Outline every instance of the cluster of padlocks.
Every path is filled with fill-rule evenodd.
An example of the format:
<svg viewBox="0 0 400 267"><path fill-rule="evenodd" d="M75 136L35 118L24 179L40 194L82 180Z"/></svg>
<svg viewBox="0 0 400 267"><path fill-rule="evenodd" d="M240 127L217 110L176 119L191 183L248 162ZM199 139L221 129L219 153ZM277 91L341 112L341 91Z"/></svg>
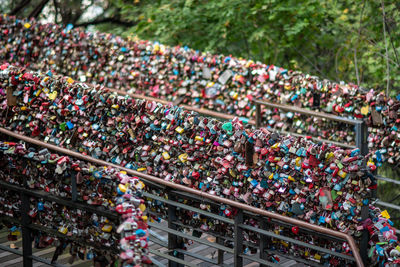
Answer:
<svg viewBox="0 0 400 267"><path fill-rule="evenodd" d="M29 216L31 224L54 231L36 231L34 240L36 248L45 248L52 245L57 248L52 260L54 262L69 244L71 257L68 263L73 263L75 259L90 260L98 255L102 255L110 265L123 261L124 266L140 266L151 263L148 254L148 237L146 208L142 194L144 184L136 177L131 177L124 172L108 167L97 166L74 158L53 153L46 149L40 148L20 142L0 141L0 173L1 181L24 188L28 188L44 194L30 197ZM20 194L9 190L1 190L1 196L2 204L0 210L1 214L20 220L22 215ZM77 201L98 207L115 214L110 218L92 211L88 211L70 207L68 203L73 197L75 192ZM20 233L19 227L11 222L6 223L10 230L9 240L15 240ZM60 202L46 198L49 194L63 198ZM70 186L75 178L75 190Z"/></svg>
<svg viewBox="0 0 400 267"><path fill-rule="evenodd" d="M361 155L359 149L345 150L333 145L315 143L308 139L289 136L281 136L266 129L247 126L238 118L226 123L169 105L164 105L120 95L103 88L94 88L69 78L51 73L40 73L4 64L0 68L0 84L1 126L23 135L36 137L47 142L63 147L137 171L153 175L162 179L267 210L276 212L358 237L365 228L370 232L369 255L373 262L390 263L399 261L400 247L389 215L370 204L368 199L370 191L377 187L371 171L376 168L374 162ZM97 169L90 172L90 167L79 167L83 175L76 179L82 182L77 192L93 204L104 205L123 214L130 205L118 204L122 199L115 197L125 193L130 189L134 191L142 189L135 186L136 180L112 171L109 175L106 170ZM46 151L31 152L25 155L39 158L43 166L52 160L54 171L62 177L65 172L74 170L73 160L59 159ZM233 231L228 227L183 211L180 215L185 225L195 225L206 231L219 231L227 235ZM301 254L306 258L312 257L321 261L321 256L284 243L277 243L274 247ZM47 185L50 191L68 196L69 192L61 180L56 180ZM323 245L334 251L350 253L348 245L329 242ZM220 206L220 215L233 219L237 211L229 206ZM295 226L288 234L306 242L314 243L320 241L299 234ZM92 189L107 175L113 176L109 184L102 184L103 193ZM44 187L48 182L45 177L42 183L32 181L26 176L27 186ZM161 203L153 201L147 204L161 216L166 210L157 206ZM361 216L362 206L369 206L370 219L365 220ZM327 255L325 261L337 266L345 263ZM124 257L135 257L135 247L130 247ZM134 234L140 245L147 239L139 234ZM6 150L8 155L19 152L17 146ZM131 223L122 223L120 230L128 231ZM140 202L136 213L140 216L145 204ZM74 225L56 225L73 231ZM131 239L123 238L121 244L122 248ZM99 225L112 225L99 218ZM199 205L200 209L208 210L208 205ZM249 220L246 224L257 225L256 221ZM125 184L132 179L129 188ZM248 241L252 242L252 237L248 235ZM157 193L165 196L166 191ZM110 192L114 199L110 202ZM89 168L89 175L84 172Z"/></svg>
<svg viewBox="0 0 400 267"><path fill-rule="evenodd" d="M366 120L369 126L368 145L373 159L378 166L386 162L398 166L400 155L400 140L399 125L400 97L390 98L378 90L365 90L353 84L337 83L299 72L234 57L204 53L184 47L170 47L146 41L131 41L108 34L87 32L69 25L65 28L52 24L41 24L33 20L18 20L13 17L1 16L1 24L0 41L2 45L0 57L3 61L40 71L67 75L78 81L104 85L108 87L127 90L167 100L175 101L179 99L182 103L249 118L254 117L255 110L252 100L260 99L320 110L341 116ZM354 143L353 129L348 125L305 116L291 112L262 109L265 126L307 134L346 143Z"/></svg>

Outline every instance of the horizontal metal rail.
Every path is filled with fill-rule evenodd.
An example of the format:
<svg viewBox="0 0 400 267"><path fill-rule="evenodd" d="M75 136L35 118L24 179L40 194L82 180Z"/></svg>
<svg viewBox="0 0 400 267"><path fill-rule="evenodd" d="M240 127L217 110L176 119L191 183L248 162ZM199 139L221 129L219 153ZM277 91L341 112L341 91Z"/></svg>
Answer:
<svg viewBox="0 0 400 267"><path fill-rule="evenodd" d="M212 205L218 206L219 205L217 202L206 199L206 200L195 195L175 190L174 190L169 191L175 195L176 195L200 202L206 202ZM279 225L288 228L290 228L294 225L289 223L283 222L279 220L274 219L270 219L269 223ZM319 236L337 242L341 242L345 241L345 239L336 237L321 233L319 233ZM314 233L313 231L308 229L303 228L299 228L299 233L303 233L309 235ZM262 216L253 213L248 211L244 211L243 214L250 217L256 217L258 216L262 220Z"/></svg>
<svg viewBox="0 0 400 267"><path fill-rule="evenodd" d="M178 203L155 195L147 192L143 192L143 196L166 203L167 204L171 204L177 207L192 211L201 214L205 216L211 217L218 220L226 223L233 224L234 220L222 216L216 215L212 213L196 208L184 204Z"/></svg>
<svg viewBox="0 0 400 267"><path fill-rule="evenodd" d="M379 200L374 203L377 205L382 206L387 208L396 209L398 211L400 211L400 206L393 204L389 203Z"/></svg>
<svg viewBox="0 0 400 267"><path fill-rule="evenodd" d="M330 140L316 137L311 137L312 140L316 142L320 142L329 143L339 147L347 148L348 149L353 149L357 147L355 145L351 145ZM275 132L281 133L298 137L309 137L306 135L300 134L292 132L282 130L278 129L274 129Z"/></svg>
<svg viewBox="0 0 400 267"><path fill-rule="evenodd" d="M15 185L5 182L0 180L0 187L6 188L13 191L18 192L22 192L30 196L41 198L46 199L44 200L55 202L69 207L86 211L91 213L95 213L99 215L104 216L114 221L119 220L119 216L117 213L98 208L100 207L90 206L91 205L72 201L58 196L53 195L43 191L33 191L32 189L28 189Z"/></svg>
<svg viewBox="0 0 400 267"><path fill-rule="evenodd" d="M261 127L261 106L265 106L278 109L302 114L307 116L323 118L331 121L335 121L355 126L355 141L356 145L360 150L362 155L367 155L368 153L367 136L368 138L368 129L366 124L364 120L351 119L333 115L321 112L314 111L302 108L268 102L266 101L255 100L251 101L256 105L256 116L255 114L256 127Z"/></svg>
<svg viewBox="0 0 400 267"><path fill-rule="evenodd" d="M4 128L0 128L0 133L7 135L26 142L44 147L54 151L58 152L83 160L104 166L108 166L125 171L130 175L139 177L139 178L167 186L171 188L179 190L211 200L231 206L245 211L249 211L253 213L282 221L296 225L303 228L306 228L313 231L330 235L345 239L348 243L353 253L356 262L358 266L364 266L356 243L353 237L347 234L337 231L316 225L268 211L231 200L227 199L194 189L189 187L164 180L154 176L136 171L111 163L98 159L73 151L50 144L22 135L13 132Z"/></svg>
<svg viewBox="0 0 400 267"><path fill-rule="evenodd" d="M391 183L398 185L400 185L400 180L396 180L381 176L377 175L373 176L378 180L379 180Z"/></svg>
<svg viewBox="0 0 400 267"><path fill-rule="evenodd" d="M362 122L362 121L354 119L350 119L325 113L321 112L314 111L298 107L290 106L281 104L277 104L265 101L257 100L253 100L252 102L257 105L261 105L271 107L269 108L274 108L301 114L314 117L317 117L329 120L334 121L340 122L352 125L356 125Z"/></svg>
<svg viewBox="0 0 400 267"><path fill-rule="evenodd" d="M201 108L197 108L187 105L183 104L175 103L157 98L147 96L140 94L136 94L116 89L106 87L102 87L107 91L113 92L122 95L126 95L138 99L142 99L161 103L165 105L171 104L176 105L190 111L193 111L203 115L224 120L233 120L236 116L228 114L212 111L208 109ZM311 139L317 142L322 142L334 144L334 145L347 148L354 148L355 146L350 145L330 140L315 137L311 137ZM271 131L278 132L285 134L289 134L294 136L303 137L307 137L307 135L299 134L293 132L285 131L277 129L270 129ZM257 120L246 118L240 117L240 119L245 120L248 124L257 126ZM88 86L94 87L92 84Z"/></svg>
<svg viewBox="0 0 400 267"><path fill-rule="evenodd" d="M165 105L169 105L169 104L178 106L190 111L192 111L208 116L225 120L230 120L234 118L235 118L235 116L227 114L217 112L202 108L198 108L191 106L174 102L168 101L162 99L156 98L151 97L140 94L131 93L124 91L116 89L106 87L102 87L106 90L116 93L120 95L124 95L131 96L132 98L148 100L148 101L152 101L161 103ZM256 125L254 120L249 120L248 123ZM89 86L94 87L93 85L89 85Z"/></svg>
<svg viewBox="0 0 400 267"><path fill-rule="evenodd" d="M157 260L152 257L150 257L151 260L154 266L161 267L166 267L166 266Z"/></svg>
<svg viewBox="0 0 400 267"><path fill-rule="evenodd" d="M162 247L168 247L168 242L164 242L155 237L154 236L154 235L150 233L149 238L150 241L156 244L161 246Z"/></svg>
<svg viewBox="0 0 400 267"><path fill-rule="evenodd" d="M59 267L66 267L68 266L56 263L51 263L51 261L47 259L33 255L29 257L31 258L31 259L36 261L39 262L46 264L50 266ZM12 249L6 246L0 244L0 250L2 250L15 254L19 256L23 256L23 252L19 250L15 249Z"/></svg>
<svg viewBox="0 0 400 267"><path fill-rule="evenodd" d="M270 231L263 230L255 227L243 224L238 225L243 229L244 229L262 234L262 235L282 240L288 242L292 243L318 251L336 256L342 258L352 261L355 261L354 257L349 256L344 254L332 251L328 249L319 247L314 245L303 242L292 238L283 236Z"/></svg>
<svg viewBox="0 0 400 267"><path fill-rule="evenodd" d="M148 222L148 225L155 228L159 229L168 233L170 233L176 236L179 236L208 246L211 247L233 254L233 249L228 248L224 246L211 242L203 240L203 239L192 236L181 232L176 230L171 229L167 227L161 226L160 224L156 223Z"/></svg>
<svg viewBox="0 0 400 267"><path fill-rule="evenodd" d="M26 226L32 230L35 230L41 232L47 233L53 236L60 238L67 239L71 241L77 242L82 244L88 246L98 249L104 249L104 247L99 247L96 243L88 241L86 239L78 237L73 235L71 236L65 235L61 233L54 229L37 224L33 223L32 225L32 223ZM7 221L12 223L15 224L21 225L21 221L13 217L7 216L2 216L1 218L0 216L0 221ZM108 250L112 250L117 253L118 252L117 248L111 247L107 247Z"/></svg>

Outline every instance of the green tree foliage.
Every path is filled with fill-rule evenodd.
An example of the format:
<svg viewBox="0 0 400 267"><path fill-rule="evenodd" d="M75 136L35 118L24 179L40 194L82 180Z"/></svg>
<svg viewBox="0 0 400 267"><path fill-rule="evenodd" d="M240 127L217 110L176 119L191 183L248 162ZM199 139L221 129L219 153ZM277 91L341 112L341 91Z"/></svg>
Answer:
<svg viewBox="0 0 400 267"><path fill-rule="evenodd" d="M253 0L249 1L233 0L139 0L113 0L113 5L119 8L124 19L134 23L134 27L121 29L119 33L136 35L140 38L154 40L171 45L187 45L192 48L215 53L230 54L292 69L296 69L336 81L342 80L357 83L367 88L386 89L387 74L385 45L383 27L383 13L380 1L354 0L337 1L333 0L309 0L305 1L295 0ZM395 0L385 0L385 26L389 60L390 88L393 94L400 89L399 60L400 33L398 24L400 20L400 3ZM103 25L101 29L115 31L115 26Z"/></svg>

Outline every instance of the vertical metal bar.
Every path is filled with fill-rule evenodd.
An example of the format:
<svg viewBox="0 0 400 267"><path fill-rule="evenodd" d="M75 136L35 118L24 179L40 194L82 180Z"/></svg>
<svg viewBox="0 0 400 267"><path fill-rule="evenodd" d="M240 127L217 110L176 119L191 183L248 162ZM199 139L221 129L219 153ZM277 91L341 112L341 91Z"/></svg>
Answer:
<svg viewBox="0 0 400 267"><path fill-rule="evenodd" d="M29 196L22 192L21 195L21 218L22 232L23 254L23 266L26 267L31 267L33 266L32 255L32 235L30 227L29 229L30 219L28 214L30 210Z"/></svg>
<svg viewBox="0 0 400 267"><path fill-rule="evenodd" d="M259 103L256 103L256 115L255 119L256 125L257 128L261 126L261 107Z"/></svg>
<svg viewBox="0 0 400 267"><path fill-rule="evenodd" d="M217 254L218 252L217 257L217 264L219 265L223 264L224 260L224 251L223 251L219 249L218 248ZM223 239L219 237L216 237L216 243L222 245L223 245Z"/></svg>
<svg viewBox="0 0 400 267"><path fill-rule="evenodd" d="M369 237L369 231L366 229L365 228L362 232L360 243L360 255L365 266L367 266L368 260L368 243L370 238ZM362 220L366 220L369 216L369 205L363 205L361 210L361 214Z"/></svg>
<svg viewBox="0 0 400 267"><path fill-rule="evenodd" d="M267 237L263 235L260 234L260 241L259 245L260 255L260 259L267 260L268 260L268 256L265 250L266 250L267 246ZM260 228L260 229L265 230L266 230L267 222L266 224L266 218L260 218L259 222ZM266 265L262 264L258 265L261 267L267 267Z"/></svg>
<svg viewBox="0 0 400 267"><path fill-rule="evenodd" d="M368 146L367 142L368 132L368 128L365 122L366 121L361 121L355 125L356 141L356 147L359 148L362 155L367 155L368 153Z"/></svg>
<svg viewBox="0 0 400 267"><path fill-rule="evenodd" d="M243 265L243 258L239 255L242 254L243 248L243 230L239 225L243 223L243 210L239 208L238 212L235 217L234 222L234 267L242 267Z"/></svg>
<svg viewBox="0 0 400 267"><path fill-rule="evenodd" d="M171 233L168 233L168 250L170 251L169 255L182 259L184 259L184 254L180 253L178 253L174 250L177 248L181 248L181 240L179 240L177 236ZM170 204L168 204L168 228L175 230L177 229L177 227L173 222L177 220L176 210L176 206L174 206ZM168 260L168 266L171 267L185 267L181 264L177 263L170 260ZM170 200L174 201L176 200L176 196L170 192L169 191L168 196Z"/></svg>
<svg viewBox="0 0 400 267"><path fill-rule="evenodd" d="M76 201L77 199L77 186L76 173L77 172L73 171L71 173L71 179L72 195L71 193L72 197L72 201Z"/></svg>
<svg viewBox="0 0 400 267"><path fill-rule="evenodd" d="M368 143L367 145L368 130L367 126L364 120L355 125L356 141L356 146L360 149L360 153L364 156L368 154ZM367 265L368 261L368 249L369 233L366 229L362 231L362 233L360 243L360 255L364 264ZM368 205L363 205L361 211L361 216L362 220L366 220L369 216L369 205L367 204ZM372 192L372 195L376 195L376 192ZM363 163L366 164L366 162Z"/></svg>

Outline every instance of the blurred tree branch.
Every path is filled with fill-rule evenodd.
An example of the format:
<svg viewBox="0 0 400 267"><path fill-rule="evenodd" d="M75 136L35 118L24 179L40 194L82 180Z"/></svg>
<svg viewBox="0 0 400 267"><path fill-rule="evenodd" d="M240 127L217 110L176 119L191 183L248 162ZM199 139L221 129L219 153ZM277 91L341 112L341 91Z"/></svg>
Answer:
<svg viewBox="0 0 400 267"><path fill-rule="evenodd" d="M25 7L32 1L30 0L22 0L10 13L10 15L16 15Z"/></svg>
<svg viewBox="0 0 400 267"><path fill-rule="evenodd" d="M39 16L43 9L49 1L50 0L42 0L31 12L28 16L30 18L37 18Z"/></svg>
<svg viewBox="0 0 400 267"><path fill-rule="evenodd" d="M112 23L127 27L131 27L136 25L138 23L129 21L123 21L118 18L109 17L107 18L97 18L93 20L76 24L75 27L86 27L92 25L96 25L106 23Z"/></svg>

